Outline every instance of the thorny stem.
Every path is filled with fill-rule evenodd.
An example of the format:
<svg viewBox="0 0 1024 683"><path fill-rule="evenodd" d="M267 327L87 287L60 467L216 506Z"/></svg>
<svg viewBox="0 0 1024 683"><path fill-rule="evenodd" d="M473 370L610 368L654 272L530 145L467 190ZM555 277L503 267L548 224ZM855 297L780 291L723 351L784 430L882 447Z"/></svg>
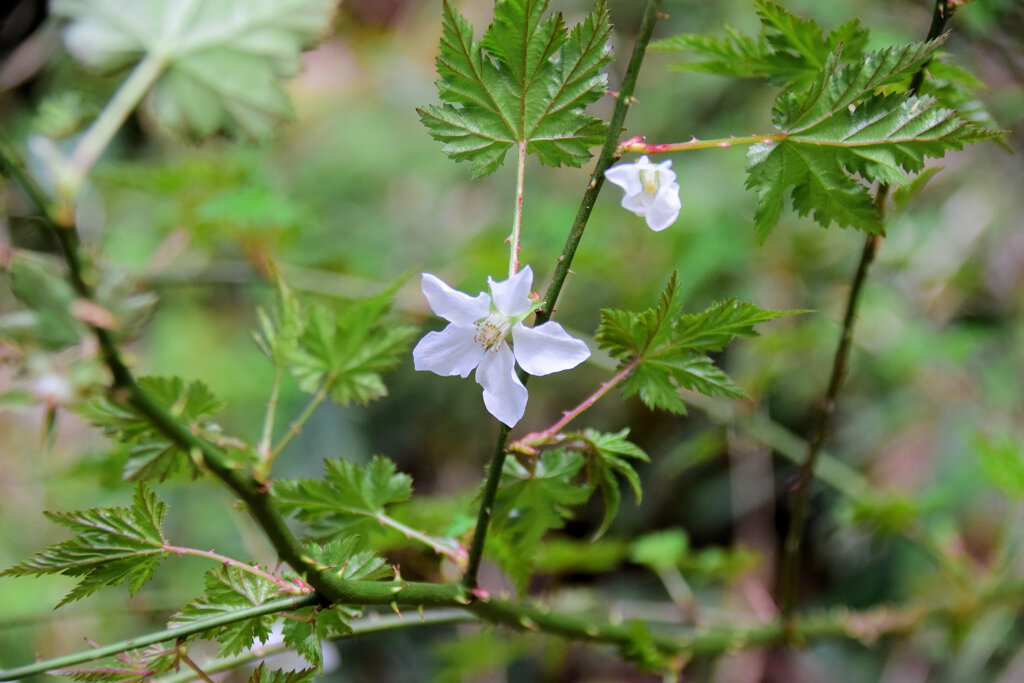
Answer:
<svg viewBox="0 0 1024 683"><path fill-rule="evenodd" d="M283 611L294 610L317 604L320 598L314 594L303 596L294 596L281 598L252 607L219 615L175 628L163 630L87 651L37 662L24 666L0 672L0 681L10 681L45 672L73 666L123 652L189 636L221 626L246 619L254 618Z"/></svg>
<svg viewBox="0 0 1024 683"><path fill-rule="evenodd" d="M178 659L186 664L199 678L207 683L213 683L212 679L187 655L187 643L180 639L176 645L176 652Z"/></svg>
<svg viewBox="0 0 1024 683"><path fill-rule="evenodd" d="M519 141L518 146L518 159L516 181L516 192L514 216L512 233L509 238L511 245L510 250L509 277L515 276L520 264L519 261L520 241L523 207L525 170L525 165L527 153L526 141Z"/></svg>
<svg viewBox="0 0 1024 683"><path fill-rule="evenodd" d="M540 432L531 433L518 440L509 446L510 451L520 450L528 452L534 447L548 442L565 428L567 424L592 406L601 398L629 375L641 361L642 357L638 356L625 365L618 373L604 383L591 395L574 408L564 413L562 418L547 429Z"/></svg>
<svg viewBox="0 0 1024 683"><path fill-rule="evenodd" d="M591 212L604 181L604 172L619 156L616 150L642 62L660 12L661 0L649 0L642 19L637 40L619 91L605 143L590 179L561 255L558 260L541 308L536 311L534 326L542 324L550 319L562 287L570 269L576 249L581 239ZM468 566L461 583L470 591L476 588L478 571L494 502L506 454L506 444L510 429L503 424L500 429L481 498L476 527L469 551ZM519 373L522 381L527 379L525 373Z"/></svg>
<svg viewBox="0 0 1024 683"><path fill-rule="evenodd" d="M475 616L462 610L454 610L450 609L424 613L415 619L408 619L395 615L381 615L375 614L355 621L350 624L351 632L336 639L340 640L373 633L419 626L434 626L478 620ZM224 672L286 650L290 647L282 641L263 645L258 645L241 654L212 660L203 663L202 669L209 674ZM157 678L153 680L157 683L187 683L194 678L188 671Z"/></svg>
<svg viewBox="0 0 1024 683"><path fill-rule="evenodd" d="M271 461L278 456L289 443L295 437L300 433L303 427L327 396L327 388L332 380L329 376L310 400L301 414L290 424L288 432L283 436L281 440L273 449L270 454Z"/></svg>
<svg viewBox="0 0 1024 683"><path fill-rule="evenodd" d="M771 134L755 135L740 137L731 136L727 138L700 140L693 136L689 141L680 143L650 144L645 142L643 137L637 136L623 142L619 145L618 150L619 155L629 152L652 154L713 148L720 148L727 149L733 146L757 144L772 144L786 139L788 133L773 133Z"/></svg>
<svg viewBox="0 0 1024 683"><path fill-rule="evenodd" d="M834 357L830 382L822 402L815 436L808 444L807 453L793 486L790 523L784 543L784 557L780 583L780 606L783 618L790 621L795 605L801 544L811 481L814 477L818 455L829 438L835 413L838 395L847 371L857 306L869 266L873 260L881 238L875 234L866 239L860 260L847 301L840 341ZM882 184L876 196L876 205L881 213L888 187Z"/></svg>
<svg viewBox="0 0 1024 683"><path fill-rule="evenodd" d="M786 627L792 623L797 595L799 568L803 531L806 516L809 491L819 453L830 436L839 392L847 370L858 303L868 269L874 259L881 240L880 236L870 235L865 238L860 261L848 297L840 340L834 358L830 384L823 399L815 436L808 444L807 455L793 485L790 522L783 548L783 562L780 580L780 610ZM926 42L940 37L957 4L948 0L936 0ZM884 217L884 208L889 186L883 183L876 192L875 205L880 217ZM927 63L920 68L911 81L909 92L917 94L925 74ZM940 560L946 556L940 551L938 556Z"/></svg>
<svg viewBox="0 0 1024 683"><path fill-rule="evenodd" d="M265 480L269 475L272 461L274 456L272 448L273 429L283 372L282 367L276 367L270 397L268 401L260 440L257 447L257 454L259 462L256 468L257 479Z"/></svg>
<svg viewBox="0 0 1024 683"><path fill-rule="evenodd" d="M266 572L257 567L226 556L221 555L213 551L205 551L197 549L164 544L163 548L164 552L206 558L227 566L231 566L278 585L284 593L297 595L312 593L312 587L304 583L295 583Z"/></svg>

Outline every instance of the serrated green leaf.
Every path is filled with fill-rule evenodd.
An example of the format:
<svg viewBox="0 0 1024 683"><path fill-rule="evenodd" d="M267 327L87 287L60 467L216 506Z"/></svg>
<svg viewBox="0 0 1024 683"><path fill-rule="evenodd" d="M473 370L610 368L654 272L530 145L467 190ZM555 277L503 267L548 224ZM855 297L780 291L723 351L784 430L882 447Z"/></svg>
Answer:
<svg viewBox="0 0 1024 683"><path fill-rule="evenodd" d="M942 41L933 41L876 51L865 56L860 62L841 68L839 53L832 53L814 83L804 92L783 92L776 101L772 116L776 126L786 134L783 140L753 145L749 152L746 185L758 192L755 226L758 238L763 241L778 222L787 189L792 188L792 206L801 215L811 214L823 228L835 224L881 235L884 226L865 181L901 185L908 182L907 174L921 171L925 157L942 157L947 150L962 148L963 144L996 137L1000 133L978 127L930 97L905 94L874 94L880 89L918 71Z"/></svg>
<svg viewBox="0 0 1024 683"><path fill-rule="evenodd" d="M130 593L134 594L150 577L164 555L165 540L162 525L167 509L143 483L136 487L131 508L98 508L62 513L46 512L48 518L71 529L76 534L72 539L47 548L26 561L4 571L0 576L13 576L59 574L81 578L78 584L58 603L58 607L91 594L103 586L112 586L127 581Z"/></svg>
<svg viewBox="0 0 1024 683"><path fill-rule="evenodd" d="M51 669L47 673L67 676L82 683L97 683L107 681L116 681L120 683L141 683L169 671L179 663L176 651L155 644L144 650L132 650L116 655L119 665L100 667L91 669L71 668Z"/></svg>
<svg viewBox="0 0 1024 683"><path fill-rule="evenodd" d="M270 670L265 668L265 664L261 662L249 677L247 683L305 683L312 680L317 673L316 669L306 669L295 671Z"/></svg>
<svg viewBox="0 0 1024 683"><path fill-rule="evenodd" d="M169 126L200 137L220 130L237 131L251 137L263 137L273 132L280 121L290 115L290 105L281 81L297 73L301 66L300 53L323 33L336 3L332 0L196 0L186 4L173 0L149 0L126 5L118 0L55 0L49 7L54 16L68 21L63 36L71 54L88 66L105 70L120 69L147 57L161 73L152 91L152 106L158 117Z"/></svg>
<svg viewBox="0 0 1024 683"><path fill-rule="evenodd" d="M730 300L716 303L700 314L686 315L681 313L682 300L675 273L660 296L658 307L637 312L608 309L601 310L601 323L595 338L599 346L621 362L622 366L633 365L633 369L622 384L622 391L626 397L637 395L650 407L685 415L686 407L679 393L679 388L692 389L707 395L719 395L741 398L746 394L715 365L707 353L722 350L733 338L756 336L754 325L788 314L784 312L762 310L752 304Z"/></svg>
<svg viewBox="0 0 1024 683"><path fill-rule="evenodd" d="M643 450L628 440L629 429L627 428L615 433L603 433L590 429L583 430L582 437L591 447L590 459L588 465L592 480L601 492L605 510L601 525L596 536L602 536L616 517L621 499L616 474L625 478L629 482L638 506L643 498L640 477L627 459L634 459L649 463L649 458Z"/></svg>
<svg viewBox="0 0 1024 683"><path fill-rule="evenodd" d="M203 596L191 601L180 611L171 616L168 626L173 629L214 617L224 615L257 606L280 595L280 587L273 582L235 566L221 566L206 572L204 581L205 587ZM237 654L251 647L256 639L266 644L276 617L272 615L262 615L244 619L202 631L198 636L217 640L220 645L219 651L221 655Z"/></svg>
<svg viewBox="0 0 1024 683"><path fill-rule="evenodd" d="M130 447L129 459L125 467L125 477L130 480L165 479L174 474L185 471L196 477L198 469L187 452L152 425L151 421L129 406L121 404L110 397L103 397L82 406L77 410L81 416L104 431L112 439ZM221 408L222 404L202 382L194 381L186 385L182 378L146 376L138 379L138 385L180 422L197 434L212 434L216 428L207 418Z"/></svg>
<svg viewBox="0 0 1024 683"><path fill-rule="evenodd" d="M334 604L331 608L312 607L303 609L289 615L282 625L282 635L284 643L302 656L320 672L323 663L322 641L350 634L352 630L349 621L360 615L361 611Z"/></svg>
<svg viewBox="0 0 1024 683"><path fill-rule="evenodd" d="M768 78L774 83L789 89L800 89L811 83L832 51L840 50L844 60L858 60L862 55L869 33L856 19L846 23L826 35L823 29L813 21L797 17L778 4L764 0L755 0L755 5L762 24L760 35L756 39L746 36L730 27L724 27L727 38L723 39L698 34L685 34L653 42L651 48L684 53L691 53L703 58L702 61L680 63L674 68L743 78Z"/></svg>
<svg viewBox="0 0 1024 683"><path fill-rule="evenodd" d="M316 544L307 544L305 550L313 564L324 570L332 571L340 578L350 580L374 580L390 575L391 571L385 560L372 552L359 550L359 537L355 535L347 535L343 537L336 537L324 545Z"/></svg>
<svg viewBox="0 0 1024 683"><path fill-rule="evenodd" d="M326 473L324 480L279 480L274 483L273 494L284 512L294 514L298 519L312 523L312 532L318 536L341 534L351 535L373 531L381 526L377 516L385 514L388 505L408 500L412 493L412 480L409 475L398 472L393 462L378 454L364 467L336 458L325 461Z"/></svg>
<svg viewBox="0 0 1024 683"><path fill-rule="evenodd" d="M380 295L352 302L342 310L337 312L320 305L309 308L305 327L297 342L297 347L289 356L290 369L303 390L310 393L326 391L335 402L364 404L388 394L380 373L394 366L405 356L416 329L412 327L394 324L388 320L392 292L388 290Z"/></svg>
<svg viewBox="0 0 1024 683"><path fill-rule="evenodd" d="M427 105L417 110L433 138L445 143L444 152L456 161L471 160L475 178L492 172L500 166L509 148L518 143L526 143L527 152L535 154L543 164L580 166L590 158L590 148L601 143L607 126L582 110L605 93L606 77L599 71L609 60L608 38L610 33L606 3L601 0L583 21L567 33L561 14L545 15L548 0L497 0L493 22L478 42L473 28L448 1L444 2L442 39L436 65L440 79L437 83L442 105Z"/></svg>
<svg viewBox="0 0 1024 683"><path fill-rule="evenodd" d="M501 539L491 554L522 590L530 574L533 555L540 540L549 530L563 527L565 519L571 515L569 508L586 502L594 490L594 486L576 481L586 461L582 454L567 450L558 449L541 452L529 468L513 457L506 457L495 500L492 524L494 536Z"/></svg>

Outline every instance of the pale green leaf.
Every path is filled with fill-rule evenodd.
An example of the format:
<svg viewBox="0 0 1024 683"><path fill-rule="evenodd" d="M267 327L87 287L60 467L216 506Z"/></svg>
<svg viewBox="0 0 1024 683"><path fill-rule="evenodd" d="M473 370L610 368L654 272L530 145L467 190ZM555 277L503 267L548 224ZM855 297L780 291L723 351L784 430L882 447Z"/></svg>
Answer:
<svg viewBox="0 0 1024 683"><path fill-rule="evenodd" d="M136 487L131 508L96 508L64 513L46 512L48 518L71 529L76 534L72 539L45 549L28 560L8 569L1 574L11 576L61 574L80 578L79 582L61 601L58 606L87 596L104 586L127 582L132 595L148 580L163 557L165 541L162 525L167 509L143 483Z"/></svg>
<svg viewBox="0 0 1024 683"><path fill-rule="evenodd" d="M147 57L163 67L152 93L152 106L158 117L169 126L200 137L220 130L237 131L252 137L263 137L273 132L281 120L290 115L290 105L282 83L301 69L301 51L311 46L326 29L336 0L138 0L128 3L117 0L54 0L50 5L51 14L68 22L63 35L70 53L89 67L106 70L121 69Z"/></svg>

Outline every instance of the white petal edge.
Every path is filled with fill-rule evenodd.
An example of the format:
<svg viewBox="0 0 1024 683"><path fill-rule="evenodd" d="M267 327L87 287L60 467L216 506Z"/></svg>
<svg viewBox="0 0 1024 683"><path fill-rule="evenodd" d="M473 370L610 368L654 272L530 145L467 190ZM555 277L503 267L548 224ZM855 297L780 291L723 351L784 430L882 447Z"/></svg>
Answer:
<svg viewBox="0 0 1024 683"><path fill-rule="evenodd" d="M490 311L490 297L482 291L477 297L472 297L451 287L441 279L429 273L423 273L421 288L433 312L439 316L455 324L466 326L487 316Z"/></svg>
<svg viewBox="0 0 1024 683"><path fill-rule="evenodd" d="M497 351L487 351L476 371L476 380L483 388L483 400L489 413L509 427L514 427L524 414L528 398L527 388L520 382L515 371L515 358L507 344L502 343Z"/></svg>
<svg viewBox="0 0 1024 683"><path fill-rule="evenodd" d="M613 166L605 171L605 178L610 182L620 187L625 191L627 196L631 196L642 192L642 186L639 179L639 172L638 165L634 163L624 163Z"/></svg>
<svg viewBox="0 0 1024 683"><path fill-rule="evenodd" d="M528 311L532 304L529 296L533 281L533 273L531 267L528 265L519 270L516 274L501 282L495 282L490 276L488 280L494 305L499 312L510 317L520 315Z"/></svg>
<svg viewBox="0 0 1024 683"><path fill-rule="evenodd" d="M590 351L584 342L569 335L559 323L548 322L531 328L520 323L513 327L512 332L515 358L523 369L530 374L539 376L570 369L577 366L590 356Z"/></svg>
<svg viewBox="0 0 1024 683"><path fill-rule="evenodd" d="M441 331L428 333L417 344L413 351L414 366L416 370L430 371L443 376L456 376L467 377L470 373L481 361L486 353L481 344L474 340L475 328L469 327L461 327L451 324Z"/></svg>
<svg viewBox="0 0 1024 683"><path fill-rule="evenodd" d="M646 214L645 219L649 227L655 231L662 231L671 225L677 220L681 207L681 201L679 195L679 185L675 182L661 188Z"/></svg>

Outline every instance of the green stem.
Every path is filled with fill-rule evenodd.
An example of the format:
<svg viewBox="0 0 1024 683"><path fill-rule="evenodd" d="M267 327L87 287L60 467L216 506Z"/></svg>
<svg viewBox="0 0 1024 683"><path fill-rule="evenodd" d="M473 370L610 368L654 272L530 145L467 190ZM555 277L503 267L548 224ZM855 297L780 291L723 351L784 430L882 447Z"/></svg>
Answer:
<svg viewBox="0 0 1024 683"><path fill-rule="evenodd" d="M477 617L462 610L438 610L423 614L417 618L409 619L394 615L375 615L355 621L350 624L351 632L332 640L345 640L358 636L374 633L420 626L433 626L476 621ZM289 649L283 642L273 644L259 645L242 654L206 661L201 668L209 674L219 673L237 668L241 666ZM187 683L195 678L190 672L181 672L155 679L153 683Z"/></svg>
<svg viewBox="0 0 1024 683"><path fill-rule="evenodd" d="M309 595L281 598L257 606L220 615L176 628L168 629L126 640L111 645L61 657L46 660L9 670L0 672L0 681L12 681L24 677L62 668L68 667L124 652L171 640L175 640L245 619L298 609L316 604L321 599L313 593Z"/></svg>
<svg viewBox="0 0 1024 683"><path fill-rule="evenodd" d="M604 172L618 157L616 150L642 62L660 12L661 0L649 0L642 19L637 40L619 91L605 143L583 197L561 255L558 260L541 308L536 311L534 326L549 321L596 200L604 181ZM470 547L467 570L463 578L463 585L471 590L476 587L478 570L506 453L506 444L510 429L502 424L495 447L481 499L476 528ZM526 375L520 372L520 377L525 383Z"/></svg>
<svg viewBox="0 0 1024 683"><path fill-rule="evenodd" d="M791 619L795 608L803 532L811 483L817 466L818 455L830 437L840 388L847 372L857 308L870 264L873 260L881 238L875 235L869 235L865 242L860 260L847 301L840 341L834 356L830 382L823 400L814 437L808 442L807 453L792 489L790 521L783 547L783 563L780 578L780 606L783 617L787 621ZM888 187L883 185L876 196L876 205L881 216Z"/></svg>
<svg viewBox="0 0 1024 683"><path fill-rule="evenodd" d="M519 141L518 146L518 159L516 179L516 188L515 207L512 233L508 239L511 243L510 250L509 277L515 275L520 264L519 259L521 229L523 206L525 170L527 151L525 141Z"/></svg>
<svg viewBox="0 0 1024 683"><path fill-rule="evenodd" d="M868 269L875 258L881 239L879 235L868 235L865 239L860 260L847 301L840 341L835 354L830 382L823 401L814 438L809 442L806 458L799 472L793 488L790 522L783 546L783 562L779 581L781 614L787 626L791 623L797 599L798 580L803 531L806 516L810 485L814 477L818 455L830 436L839 392L847 371L858 302ZM947 0L936 0L931 24L925 41L934 40L941 35L956 6ZM885 207L889 186L882 183L876 192L875 207L880 218L884 219ZM912 78L909 90L912 94L917 94L924 77L926 62ZM938 548L938 559L944 568L951 569L948 559ZM925 535L929 551L934 557L936 548L931 546L931 538ZM953 577L962 576L962 572L953 571Z"/></svg>
<svg viewBox="0 0 1024 683"><path fill-rule="evenodd" d="M168 61L164 58L149 52L136 66L89 128L79 140L70 160L71 175L63 181L61 188L65 196L71 198L76 196L81 183L134 109L164 71Z"/></svg>
<svg viewBox="0 0 1024 683"><path fill-rule="evenodd" d="M618 155L630 152L653 154L713 148L727 149L733 146L757 144L772 144L786 139L788 133L774 133L768 134L705 140L699 140L693 136L688 142L659 144L647 144L642 137L635 137L625 141L618 146Z"/></svg>
<svg viewBox="0 0 1024 683"><path fill-rule="evenodd" d="M264 571L257 567L211 551L205 551L193 548L175 546L168 544L163 544L163 550L168 553L206 558L227 566L232 566L279 586L283 592L296 595L311 593L313 589L307 585L301 585L281 578Z"/></svg>
<svg viewBox="0 0 1024 683"><path fill-rule="evenodd" d="M506 443L510 428L502 423L488 472L481 498L476 526L468 553L466 571L461 582L470 592L477 587L477 577L482 557L486 535L491 516L506 453Z"/></svg>
<svg viewBox="0 0 1024 683"><path fill-rule="evenodd" d="M269 460L271 461L276 458L290 442L291 440L301 432L302 428L320 405L327 398L327 387L332 380L329 376L310 400L301 414L291 423L288 431L277 445L272 449Z"/></svg>
<svg viewBox="0 0 1024 683"><path fill-rule="evenodd" d="M618 142L630 104L642 63L655 26L660 15L661 0L649 0L640 24L639 34L617 96L616 103L609 125L608 135L588 184L562 252L559 257L541 308L536 313L535 325L542 324L552 318L557 300L571 267L574 256L604 182L604 172L621 156L618 152Z"/></svg>
<svg viewBox="0 0 1024 683"><path fill-rule="evenodd" d="M258 469L263 473L263 480L269 473L270 467L273 456L272 442L273 436L273 429L283 372L282 368L276 367L270 395L267 406L260 440L257 447L257 454L260 460Z"/></svg>

